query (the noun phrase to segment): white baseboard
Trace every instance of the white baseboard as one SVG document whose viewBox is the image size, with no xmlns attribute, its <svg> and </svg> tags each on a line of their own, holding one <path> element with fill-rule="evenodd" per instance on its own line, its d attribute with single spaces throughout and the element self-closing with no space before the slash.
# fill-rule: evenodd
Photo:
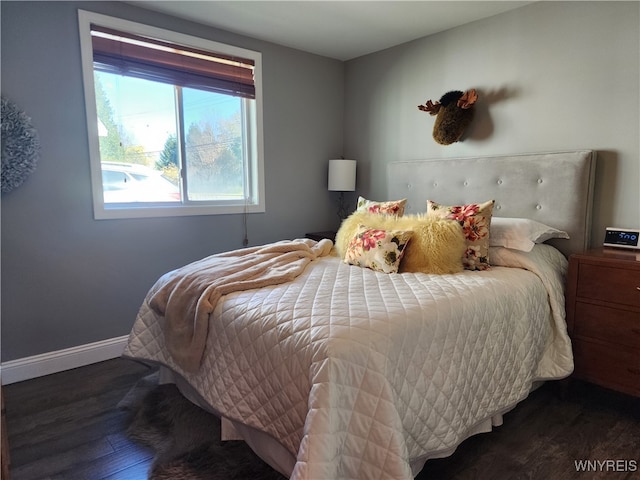
<svg viewBox="0 0 640 480">
<path fill-rule="evenodd" d="M 128 335 L 123 336 L 61 350 L 10 361 L 2 363 L 0 372 L 2 385 L 14 383 L 95 363 L 121 356 L 127 341 Z"/>
</svg>

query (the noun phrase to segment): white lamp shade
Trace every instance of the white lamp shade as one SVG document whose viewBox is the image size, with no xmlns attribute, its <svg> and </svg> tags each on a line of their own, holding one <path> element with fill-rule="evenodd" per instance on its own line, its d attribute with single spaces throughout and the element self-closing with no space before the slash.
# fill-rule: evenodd
<svg viewBox="0 0 640 480">
<path fill-rule="evenodd" d="M 329 160 L 328 191 L 354 191 L 356 184 L 356 160 L 338 159 Z"/>
</svg>

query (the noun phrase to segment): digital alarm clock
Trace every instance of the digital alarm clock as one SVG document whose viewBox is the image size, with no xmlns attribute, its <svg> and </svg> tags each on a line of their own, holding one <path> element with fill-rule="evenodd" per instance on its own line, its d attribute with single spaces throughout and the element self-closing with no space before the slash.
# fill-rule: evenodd
<svg viewBox="0 0 640 480">
<path fill-rule="evenodd" d="M 640 245 L 639 241 L 640 237 L 640 229 L 626 229 L 607 227 L 606 230 L 604 242 L 604 246 L 633 249 L 640 249 Z"/>
</svg>

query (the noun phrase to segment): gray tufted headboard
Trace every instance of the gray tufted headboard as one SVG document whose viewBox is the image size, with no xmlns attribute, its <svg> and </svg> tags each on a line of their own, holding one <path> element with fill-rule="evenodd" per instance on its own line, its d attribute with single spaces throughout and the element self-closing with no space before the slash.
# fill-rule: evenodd
<svg viewBox="0 0 640 480">
<path fill-rule="evenodd" d="M 596 152 L 589 150 L 482 157 L 458 158 L 392 162 L 388 166 L 388 199 L 408 198 L 406 213 L 424 213 L 428 199 L 444 204 L 477 203 L 495 199 L 494 216 L 529 218 L 568 232 L 571 240 L 554 240 L 548 241 L 567 256 L 587 249 L 589 245 L 596 158 Z"/>
</svg>

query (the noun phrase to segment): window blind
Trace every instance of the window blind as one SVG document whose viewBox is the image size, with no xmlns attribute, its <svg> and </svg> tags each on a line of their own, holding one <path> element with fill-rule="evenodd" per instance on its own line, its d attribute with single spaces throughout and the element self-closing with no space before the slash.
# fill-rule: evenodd
<svg viewBox="0 0 640 480">
<path fill-rule="evenodd" d="M 91 28 L 94 68 L 104 71 L 165 83 L 248 98 L 255 98 L 254 73 L 254 60 L 236 57 L 198 49 L 192 47 L 120 31 L 92 24 Z"/>
</svg>

